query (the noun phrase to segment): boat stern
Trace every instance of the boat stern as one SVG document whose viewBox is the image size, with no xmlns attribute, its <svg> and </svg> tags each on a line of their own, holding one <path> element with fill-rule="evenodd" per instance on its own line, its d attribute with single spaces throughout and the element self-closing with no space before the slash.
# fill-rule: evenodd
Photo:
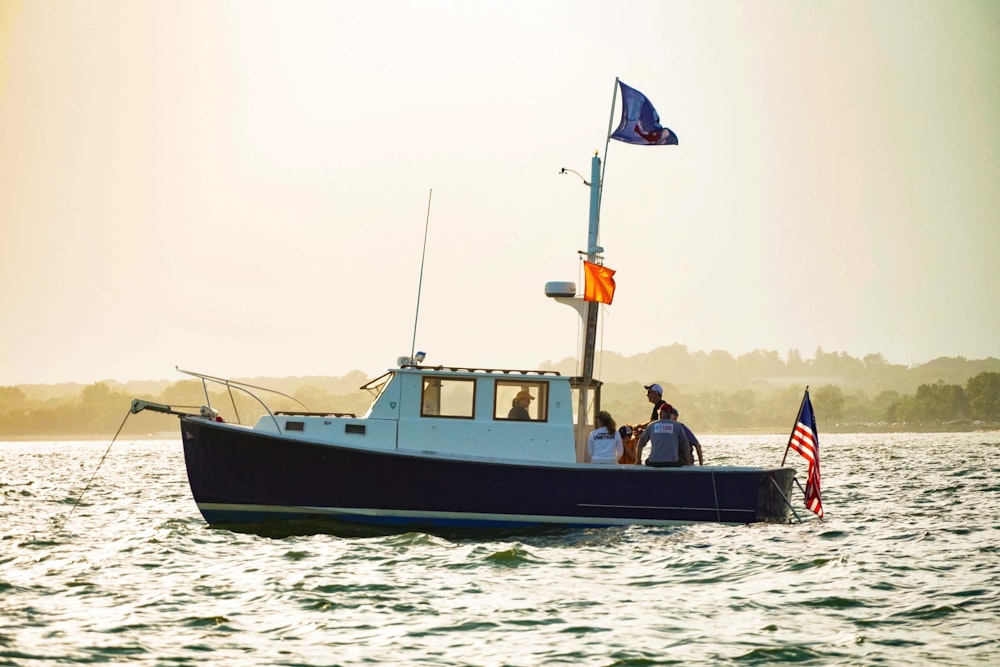
<svg viewBox="0 0 1000 667">
<path fill-rule="evenodd" d="M 757 520 L 761 522 L 780 523 L 788 523 L 792 508 L 790 501 L 790 497 L 795 478 L 795 469 L 787 467 L 766 469 L 762 473 L 758 496 L 758 503 Z"/>
</svg>

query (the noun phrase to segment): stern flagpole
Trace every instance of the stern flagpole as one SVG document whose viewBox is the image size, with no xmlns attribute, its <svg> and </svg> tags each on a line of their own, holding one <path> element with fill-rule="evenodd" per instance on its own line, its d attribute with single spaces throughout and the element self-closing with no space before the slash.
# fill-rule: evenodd
<svg viewBox="0 0 1000 667">
<path fill-rule="evenodd" d="M 783 467 L 787 458 L 787 452 L 789 451 L 791 443 L 794 437 L 797 426 L 801 418 L 804 405 L 808 395 L 809 386 L 806 386 L 800 406 L 795 419 L 789 439 L 780 465 Z"/>
</svg>

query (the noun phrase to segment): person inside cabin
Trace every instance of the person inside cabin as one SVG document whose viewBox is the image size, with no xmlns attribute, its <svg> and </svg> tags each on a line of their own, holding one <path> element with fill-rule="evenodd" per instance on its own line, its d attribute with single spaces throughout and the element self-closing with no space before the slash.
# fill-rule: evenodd
<svg viewBox="0 0 1000 667">
<path fill-rule="evenodd" d="M 624 451 L 622 437 L 616 426 L 616 422 L 609 412 L 602 410 L 596 415 L 595 422 L 596 428 L 589 435 L 587 447 L 588 461 L 592 463 L 607 464 L 617 464 Z"/>
<path fill-rule="evenodd" d="M 671 419 L 679 424 L 679 425 L 683 430 L 691 446 L 697 454 L 699 465 L 704 465 L 704 462 L 702 450 L 700 443 L 695 435 L 686 424 L 679 422 L 679 414 L 676 408 L 672 408 L 671 415 Z M 689 463 L 693 466 L 693 460 Z"/>
<path fill-rule="evenodd" d="M 512 401 L 512 407 L 508 414 L 508 419 L 519 420 L 531 420 L 528 410 L 534 397 L 526 390 L 520 390 Z"/>
<path fill-rule="evenodd" d="M 691 461 L 691 446 L 682 428 L 670 418 L 673 410 L 671 404 L 665 403 L 660 407 L 659 419 L 649 424 L 643 432 L 638 444 L 639 460 L 642 460 L 642 451 L 646 443 L 652 442 L 651 452 L 644 465 L 655 467 L 680 467 Z"/>
</svg>

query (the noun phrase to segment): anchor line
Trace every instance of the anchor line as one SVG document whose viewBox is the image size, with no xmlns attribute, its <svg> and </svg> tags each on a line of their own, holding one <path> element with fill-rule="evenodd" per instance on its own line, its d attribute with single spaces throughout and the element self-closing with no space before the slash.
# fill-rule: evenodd
<svg viewBox="0 0 1000 667">
<path fill-rule="evenodd" d="M 97 474 L 114 443 L 117 439 L 131 413 L 130 409 L 126 414 L 122 422 L 101 458 L 97 467 L 78 498 L 71 509 L 66 518 L 61 524 L 59 529 L 62 530 L 73 514 L 86 492 L 90 487 Z"/>
</svg>

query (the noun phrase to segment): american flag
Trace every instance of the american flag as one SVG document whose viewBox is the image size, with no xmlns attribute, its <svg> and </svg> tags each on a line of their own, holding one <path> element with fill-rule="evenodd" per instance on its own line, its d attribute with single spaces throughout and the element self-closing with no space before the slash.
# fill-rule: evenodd
<svg viewBox="0 0 1000 667">
<path fill-rule="evenodd" d="M 793 431 L 787 448 L 795 450 L 808 461 L 808 469 L 805 490 L 805 506 L 812 511 L 821 519 L 824 515 L 821 498 L 819 443 L 814 413 L 807 388 Z"/>
</svg>

